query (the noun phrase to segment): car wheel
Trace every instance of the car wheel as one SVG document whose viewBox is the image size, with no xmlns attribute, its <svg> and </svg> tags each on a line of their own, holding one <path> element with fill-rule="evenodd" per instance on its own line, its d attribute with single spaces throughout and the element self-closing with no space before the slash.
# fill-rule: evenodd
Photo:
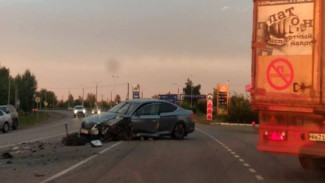
<svg viewBox="0 0 325 183">
<path fill-rule="evenodd" d="M 9 130 L 9 124 L 6 122 L 5 122 L 2 128 L 2 132 L 5 133 L 7 133 Z"/>
<path fill-rule="evenodd" d="M 183 139 L 186 133 L 185 125 L 182 123 L 177 123 L 174 128 L 173 130 L 172 137 L 176 139 Z"/>
<path fill-rule="evenodd" d="M 13 130 L 17 130 L 18 128 L 18 119 L 16 119 L 13 121 L 12 128 Z"/>
</svg>

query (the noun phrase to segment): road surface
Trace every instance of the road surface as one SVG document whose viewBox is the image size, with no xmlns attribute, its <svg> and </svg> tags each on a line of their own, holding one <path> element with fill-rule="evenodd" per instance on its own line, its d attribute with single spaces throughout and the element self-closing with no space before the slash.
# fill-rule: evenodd
<svg viewBox="0 0 325 183">
<path fill-rule="evenodd" d="M 256 131 L 251 127 L 205 125 L 196 124 L 196 131 L 183 140 L 174 140 L 169 138 L 149 140 L 113 141 L 105 143 L 99 148 L 94 148 L 89 145 L 73 147 L 65 147 L 60 142 L 62 137 L 53 137 L 40 141 L 2 148 L 1 152 L 10 151 L 14 155 L 13 159 L 0 159 L 0 176 L 3 182 L 122 182 L 218 182 L 281 182 L 295 182 L 300 183 L 313 182 L 325 182 L 324 170 L 305 171 L 300 167 L 297 157 L 288 155 L 277 155 L 259 152 L 255 148 L 258 136 Z M 32 137 L 31 131 L 35 130 L 41 133 L 42 129 L 46 131 L 56 131 L 59 135 L 63 129 L 62 125 L 69 119 L 71 120 L 71 128 L 76 130 L 81 120 L 73 120 L 70 115 L 65 116 L 66 112 L 61 112 L 64 117 L 55 122 L 49 123 L 40 127 L 15 132 L 11 134 L 23 135 L 30 141 Z M 4 136 L 8 138 L 6 134 L 0 134 L 0 137 Z M 50 137 L 56 134 L 51 132 Z"/>
</svg>

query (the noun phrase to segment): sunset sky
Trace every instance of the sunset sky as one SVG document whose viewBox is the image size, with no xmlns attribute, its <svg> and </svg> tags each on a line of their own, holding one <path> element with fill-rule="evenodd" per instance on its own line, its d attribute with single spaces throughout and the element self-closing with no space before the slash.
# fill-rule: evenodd
<svg viewBox="0 0 325 183">
<path fill-rule="evenodd" d="M 54 91 L 60 99 L 66 99 L 69 91 L 76 97 L 82 95 L 82 88 L 85 87 L 85 93 L 95 92 L 95 85 L 99 85 L 98 94 L 100 100 L 102 94 L 105 100 L 110 96 L 110 92 L 119 93 L 125 99 L 127 81 L 131 86 L 139 83 L 145 97 L 150 97 L 156 94 L 169 92 L 177 94 L 177 87 L 181 90 L 188 77 L 196 84 L 202 84 L 201 94 L 211 93 L 217 84 L 229 81 L 231 92 L 245 93 L 244 86 L 250 82 L 250 66 L 252 18 L 252 0 L 0 0 L 0 7 L 0 64 L 10 69 L 12 77 L 28 69 L 34 73 L 38 81 L 38 89 L 44 88 Z M 115 92 L 114 83 L 118 84 Z"/>
</svg>

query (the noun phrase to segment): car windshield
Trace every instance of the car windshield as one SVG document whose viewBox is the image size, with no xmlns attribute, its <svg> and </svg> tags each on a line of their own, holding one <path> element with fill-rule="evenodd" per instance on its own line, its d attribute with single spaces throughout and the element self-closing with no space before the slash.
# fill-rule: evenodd
<svg viewBox="0 0 325 183">
<path fill-rule="evenodd" d="M 77 106 L 79 107 L 75 107 L 75 109 L 83 109 L 83 107 L 81 106 Z"/>
<path fill-rule="evenodd" d="M 124 105 L 125 105 L 126 102 L 121 102 L 123 103 L 120 103 L 111 108 L 108 112 L 115 113 Z"/>
<path fill-rule="evenodd" d="M 135 103 L 126 103 L 126 104 L 122 106 L 119 110 L 116 111 L 116 113 L 120 114 L 124 114 L 129 115 L 141 104 Z"/>
<path fill-rule="evenodd" d="M 6 107 L 0 107 L 0 110 L 5 111 L 6 111 Z"/>
</svg>

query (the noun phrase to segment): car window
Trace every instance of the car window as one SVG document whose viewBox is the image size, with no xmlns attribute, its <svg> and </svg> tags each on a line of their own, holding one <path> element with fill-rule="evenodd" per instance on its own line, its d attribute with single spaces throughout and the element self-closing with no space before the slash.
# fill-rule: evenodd
<svg viewBox="0 0 325 183">
<path fill-rule="evenodd" d="M 160 113 L 166 113 L 175 111 L 177 108 L 175 105 L 167 103 L 161 103 L 160 106 Z"/>
<path fill-rule="evenodd" d="M 1 110 L 0 112 L 0 116 L 3 116 L 3 112 Z"/>
<path fill-rule="evenodd" d="M 159 113 L 159 104 L 150 104 L 146 105 L 140 109 L 138 111 L 138 115 L 158 115 Z"/>
<path fill-rule="evenodd" d="M 1 110 L 5 112 L 6 111 L 6 107 L 0 107 L 0 111 Z"/>
</svg>

